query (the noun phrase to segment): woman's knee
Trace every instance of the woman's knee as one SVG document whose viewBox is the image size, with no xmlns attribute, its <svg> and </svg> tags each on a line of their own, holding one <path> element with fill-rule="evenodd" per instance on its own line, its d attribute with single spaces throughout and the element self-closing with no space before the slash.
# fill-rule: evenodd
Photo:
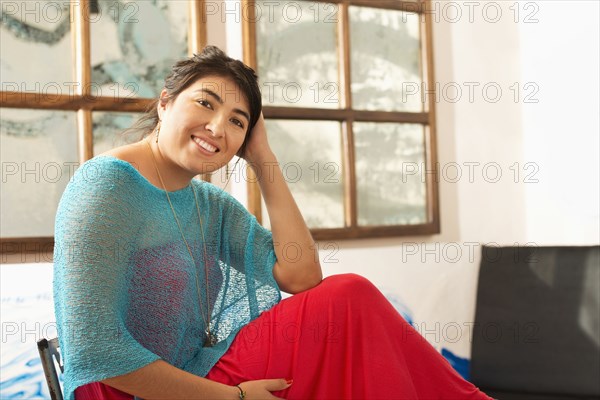
<svg viewBox="0 0 600 400">
<path fill-rule="evenodd" d="M 346 297 L 354 297 L 354 296 L 367 294 L 379 290 L 368 279 L 360 275 L 353 273 L 348 273 L 344 274 L 333 275 L 324 279 L 321 283 L 327 291 L 337 296 Z"/>
</svg>

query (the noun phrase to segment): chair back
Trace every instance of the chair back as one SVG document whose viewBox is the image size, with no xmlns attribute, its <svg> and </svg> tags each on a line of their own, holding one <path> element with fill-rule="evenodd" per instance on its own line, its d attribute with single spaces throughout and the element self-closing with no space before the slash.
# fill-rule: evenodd
<svg viewBox="0 0 600 400">
<path fill-rule="evenodd" d="M 57 364 L 61 372 L 64 372 L 64 366 L 61 362 L 58 338 L 55 338 L 48 340 L 44 338 L 37 342 L 37 345 L 39 353 L 51 399 L 54 400 L 63 400 L 63 396 L 58 377 L 56 366 Z M 55 364 L 54 360 L 56 360 L 56 364 Z"/>
</svg>

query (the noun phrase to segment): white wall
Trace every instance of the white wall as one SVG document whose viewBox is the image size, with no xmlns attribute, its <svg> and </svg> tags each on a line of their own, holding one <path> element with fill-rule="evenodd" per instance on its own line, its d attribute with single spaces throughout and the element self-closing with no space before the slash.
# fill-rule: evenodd
<svg viewBox="0 0 600 400">
<path fill-rule="evenodd" d="M 523 80 L 536 82 L 540 87 L 539 104 L 523 104 L 525 159 L 539 164 L 539 183 L 528 185 L 526 201 L 528 237 L 542 244 L 598 244 L 600 240 L 600 198 L 599 193 L 600 169 L 598 153 L 600 148 L 599 101 L 599 3 L 595 1 L 583 1 L 557 2 L 549 1 L 541 3 L 539 24 L 520 24 L 521 48 L 521 64 Z"/>
</svg>

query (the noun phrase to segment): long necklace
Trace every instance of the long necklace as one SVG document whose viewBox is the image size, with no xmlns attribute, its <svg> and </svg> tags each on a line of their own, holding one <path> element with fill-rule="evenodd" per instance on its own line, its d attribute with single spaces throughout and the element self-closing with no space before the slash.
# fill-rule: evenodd
<svg viewBox="0 0 600 400">
<path fill-rule="evenodd" d="M 165 193 L 176 222 L 184 242 L 187 248 L 194 265 L 197 292 L 199 300 L 200 313 L 205 323 L 206 328 L 205 332 L 206 336 L 206 340 L 203 344 L 204 347 L 212 347 L 218 342 L 218 338 L 210 329 L 210 310 L 209 308 L 210 302 L 208 286 L 208 263 L 206 257 L 207 252 L 202 219 L 200 214 L 198 201 L 196 192 L 191 184 L 189 185 L 194 197 L 201 233 L 203 244 L 203 255 L 205 267 L 206 285 L 206 295 L 207 303 L 206 318 L 203 313 L 198 273 L 195 259 L 187 241 L 173 205 L 159 170 L 157 162 L 154 153 L 147 139 L 146 143 L 152 156 L 153 163 L 162 186 Z"/>
</svg>

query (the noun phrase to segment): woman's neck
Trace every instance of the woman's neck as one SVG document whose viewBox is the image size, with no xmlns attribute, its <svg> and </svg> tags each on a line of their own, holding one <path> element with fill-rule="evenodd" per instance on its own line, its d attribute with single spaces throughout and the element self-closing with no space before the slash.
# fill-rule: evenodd
<svg viewBox="0 0 600 400">
<path fill-rule="evenodd" d="M 144 139 L 151 165 L 156 179 L 152 180 L 158 183 L 157 186 L 168 191 L 176 191 L 184 188 L 189 185 L 194 176 L 190 174 L 186 174 L 181 168 L 166 157 L 165 157 L 158 144 L 154 140 Z"/>
</svg>

